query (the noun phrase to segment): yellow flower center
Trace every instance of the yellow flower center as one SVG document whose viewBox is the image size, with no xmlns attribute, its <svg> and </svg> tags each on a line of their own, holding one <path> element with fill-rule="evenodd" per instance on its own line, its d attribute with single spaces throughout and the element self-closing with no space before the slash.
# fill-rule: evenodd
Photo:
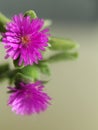
<svg viewBox="0 0 98 130">
<path fill-rule="evenodd" d="M 30 40 L 28 36 L 23 36 L 21 39 L 23 44 L 26 45 L 30 42 Z"/>
</svg>

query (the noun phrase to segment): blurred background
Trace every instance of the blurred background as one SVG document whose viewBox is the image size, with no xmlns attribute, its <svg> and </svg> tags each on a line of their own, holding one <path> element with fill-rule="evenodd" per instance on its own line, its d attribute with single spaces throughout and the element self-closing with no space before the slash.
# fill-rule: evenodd
<svg viewBox="0 0 98 130">
<path fill-rule="evenodd" d="M 52 35 L 60 36 L 66 38 L 71 38 L 80 44 L 79 52 L 79 56 L 78 60 L 74 61 L 63 62 L 51 65 L 52 76 L 50 81 L 47 85 L 46 89 L 49 94 L 53 99 L 52 104 L 46 112 L 39 115 L 33 115 L 29 117 L 25 116 L 18 116 L 11 112 L 10 108 L 6 104 L 8 97 L 6 93 L 6 87 L 7 83 L 1 83 L 0 94 L 0 130 L 22 130 L 20 129 L 27 130 L 67 130 L 98 130 L 98 79 L 98 22 L 98 0 L 59 0 L 61 1 L 53 0 L 22 0 L 24 1 L 16 0 L 0 0 L 0 11 L 6 15 L 10 17 L 21 12 L 24 12 L 30 9 L 34 9 L 39 17 L 51 19 L 53 20 L 53 24 L 51 28 Z M 5 54 L 5 50 L 3 49 L 3 45 L 0 45 L 0 63 L 5 62 L 3 58 Z"/>
<path fill-rule="evenodd" d="M 0 0 L 0 9 L 1 11 L 9 16 L 13 15 L 13 14 L 21 12 L 25 12 L 27 10 L 32 9 L 36 10 L 40 17 L 49 18 L 57 20 L 76 21 L 94 21 L 98 19 L 98 14 L 97 16 L 98 8 L 98 1 L 96 0 L 59 0 L 61 1 L 53 0 L 27 0 L 29 1 L 23 0 L 25 1 L 15 0 L 16 1 L 11 0 L 7 1 L 8 0 Z"/>
</svg>

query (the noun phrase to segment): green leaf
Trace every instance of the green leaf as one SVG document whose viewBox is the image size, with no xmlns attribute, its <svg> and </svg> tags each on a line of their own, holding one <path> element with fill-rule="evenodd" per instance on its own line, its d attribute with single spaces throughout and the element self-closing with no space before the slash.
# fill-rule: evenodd
<svg viewBox="0 0 98 130">
<path fill-rule="evenodd" d="M 9 65 L 7 62 L 6 64 L 4 64 L 0 65 L 0 75 L 10 70 Z"/>
<path fill-rule="evenodd" d="M 0 82 L 5 80 L 5 79 L 9 78 L 8 75 L 8 74 L 10 71 L 9 64 L 5 63 L 7 64 L 4 64 L 0 65 Z"/>
<path fill-rule="evenodd" d="M 10 19 L 5 16 L 5 15 L 0 12 L 0 24 L 1 22 L 4 26 L 7 22 L 10 22 Z"/>
<path fill-rule="evenodd" d="M 62 51 L 74 49 L 78 47 L 78 44 L 75 44 L 77 43 L 70 39 L 64 39 L 60 38 L 50 37 L 49 44 L 50 42 L 51 46 L 50 49 L 53 50 L 61 50 Z"/>
<path fill-rule="evenodd" d="M 34 10 L 29 10 L 25 12 L 24 16 L 30 16 L 31 18 L 32 19 L 37 17 L 37 16 Z"/>
<path fill-rule="evenodd" d="M 17 69 L 13 69 L 15 70 L 9 70 L 7 73 L 7 77 L 9 80 L 9 84 L 10 84 L 14 83 L 16 74 L 20 71 Z"/>
<path fill-rule="evenodd" d="M 50 74 L 50 70 L 47 62 L 41 62 L 37 65 L 38 67 L 41 72 L 42 73 L 49 76 Z"/>
<path fill-rule="evenodd" d="M 1 13 L 0 14 L 0 32 L 5 32 L 6 31 L 5 27 L 6 23 L 7 23 L 11 20 L 6 17 L 6 16 Z"/>
<path fill-rule="evenodd" d="M 27 76 L 22 73 L 18 72 L 15 77 L 15 82 L 18 83 L 22 81 L 26 83 L 27 82 L 28 82 L 32 81 L 32 77 Z"/>
<path fill-rule="evenodd" d="M 33 79 L 32 80 L 34 79 L 35 80 L 39 79 L 39 72 L 38 67 L 37 67 L 33 65 L 34 66 L 27 66 L 21 69 L 20 72 L 29 77 Z"/>
<path fill-rule="evenodd" d="M 0 24 L 0 32 L 6 32 L 5 26 L 1 23 Z M 0 40 L 1 42 L 1 38 Z"/>
<path fill-rule="evenodd" d="M 73 60 L 77 58 L 78 57 L 78 53 L 76 52 L 61 52 L 59 53 L 49 57 L 46 61 L 50 63 L 57 62 L 65 60 Z"/>
<path fill-rule="evenodd" d="M 15 68 L 20 69 L 24 67 L 24 65 L 19 66 L 18 64 L 19 60 L 20 59 L 15 59 L 17 60 L 13 60 L 13 65 L 14 63 Z"/>
</svg>

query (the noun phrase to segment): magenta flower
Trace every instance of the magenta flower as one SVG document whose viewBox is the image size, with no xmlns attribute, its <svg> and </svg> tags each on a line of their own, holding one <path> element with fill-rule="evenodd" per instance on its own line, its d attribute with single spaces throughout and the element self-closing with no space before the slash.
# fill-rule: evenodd
<svg viewBox="0 0 98 130">
<path fill-rule="evenodd" d="M 26 84 L 22 82 L 17 86 L 15 88 L 9 87 L 9 89 L 11 92 L 11 94 L 8 101 L 8 105 L 12 107 L 12 111 L 16 112 L 16 114 L 25 115 L 30 115 L 36 113 L 40 113 L 41 111 L 45 111 L 50 103 L 49 101 L 52 99 L 47 95 L 47 94 L 43 92 L 43 89 L 44 87 L 40 81 L 36 81 L 38 82 Z"/>
<path fill-rule="evenodd" d="M 18 14 L 20 15 L 15 15 L 12 19 L 12 21 L 8 23 L 6 27 L 6 31 L 3 35 L 3 41 L 5 45 L 6 50 L 7 48 L 7 53 L 5 58 L 11 57 L 14 60 L 19 59 L 18 65 L 21 65 L 23 62 L 25 66 L 28 65 L 33 65 L 31 64 L 35 63 L 37 64 L 39 60 L 42 60 L 42 56 L 41 51 L 45 51 L 45 47 L 49 46 L 48 45 L 48 40 L 49 34 L 47 32 L 50 30 L 48 29 L 43 29 L 44 24 L 44 20 L 42 19 L 36 18 L 31 20 L 29 16 L 24 17 L 23 14 Z"/>
</svg>

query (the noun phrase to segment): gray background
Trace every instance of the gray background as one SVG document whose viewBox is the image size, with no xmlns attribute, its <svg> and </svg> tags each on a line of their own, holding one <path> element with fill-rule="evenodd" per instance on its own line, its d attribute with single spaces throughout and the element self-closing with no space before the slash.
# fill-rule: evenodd
<svg viewBox="0 0 98 130">
<path fill-rule="evenodd" d="M 97 16 L 98 8 L 98 0 L 0 0 L 0 11 L 1 11 L 6 14 L 11 16 L 12 15 L 16 13 L 23 12 L 27 11 L 25 10 L 34 9 L 38 13 L 40 17 L 46 17 L 53 19 L 65 20 L 86 21 L 94 21 L 98 19 L 98 14 Z"/>
</svg>

